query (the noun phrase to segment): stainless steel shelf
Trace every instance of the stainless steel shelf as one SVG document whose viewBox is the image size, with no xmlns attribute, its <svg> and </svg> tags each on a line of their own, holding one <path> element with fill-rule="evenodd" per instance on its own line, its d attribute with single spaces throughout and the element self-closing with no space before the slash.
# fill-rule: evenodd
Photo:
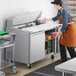
<svg viewBox="0 0 76 76">
<path fill-rule="evenodd" d="M 71 16 L 76 16 L 76 14 L 70 13 Z"/>
<path fill-rule="evenodd" d="M 73 1 L 63 0 L 63 4 L 76 4 L 76 1 Z"/>
<path fill-rule="evenodd" d="M 64 6 L 67 8 L 72 9 L 76 9 L 76 7 L 72 6 Z"/>
<path fill-rule="evenodd" d="M 15 46 L 15 44 L 13 43 L 9 44 L 3 45 L 0 45 L 0 49 L 7 48 L 8 47 Z"/>
<path fill-rule="evenodd" d="M 76 18 L 76 0 L 62 0 L 63 2 L 63 7 L 69 12 L 71 16 L 75 16 Z M 72 20 L 76 21 L 75 19 Z"/>
<path fill-rule="evenodd" d="M 15 65 L 15 63 L 4 60 L 1 65 L 1 68 L 0 69 L 1 69 L 11 66 Z"/>
<path fill-rule="evenodd" d="M 75 14 L 74 17 L 76 14 L 76 12 L 67 11 L 70 13 Z"/>
</svg>

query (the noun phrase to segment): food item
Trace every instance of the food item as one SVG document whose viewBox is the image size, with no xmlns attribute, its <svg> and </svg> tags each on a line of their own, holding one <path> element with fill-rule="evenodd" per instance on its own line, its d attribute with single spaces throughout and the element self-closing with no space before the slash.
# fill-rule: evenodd
<svg viewBox="0 0 76 76">
<path fill-rule="evenodd" d="M 52 33 L 52 37 L 56 37 L 57 33 Z"/>
<path fill-rule="evenodd" d="M 51 39 L 52 38 L 51 35 L 46 35 L 46 39 Z"/>
</svg>

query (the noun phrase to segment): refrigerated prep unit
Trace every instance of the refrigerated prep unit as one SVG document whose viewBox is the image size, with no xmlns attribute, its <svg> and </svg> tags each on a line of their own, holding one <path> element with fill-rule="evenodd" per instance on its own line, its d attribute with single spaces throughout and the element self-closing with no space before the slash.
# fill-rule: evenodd
<svg viewBox="0 0 76 76">
<path fill-rule="evenodd" d="M 7 19 L 7 25 L 6 30 L 8 30 L 10 32 L 14 32 L 16 35 L 16 43 L 15 50 L 16 48 L 15 57 L 15 61 L 17 62 L 26 63 L 28 67 L 31 67 L 31 64 L 35 62 L 45 58 L 46 55 L 45 50 L 45 40 L 46 42 L 45 37 L 46 31 L 54 29 L 59 27 L 60 25 L 56 23 L 53 22 L 49 23 L 39 24 L 37 21 L 41 14 L 41 11 L 36 11 L 38 12 L 32 12 L 23 14 Z M 56 52 L 56 49 L 55 50 Z"/>
</svg>

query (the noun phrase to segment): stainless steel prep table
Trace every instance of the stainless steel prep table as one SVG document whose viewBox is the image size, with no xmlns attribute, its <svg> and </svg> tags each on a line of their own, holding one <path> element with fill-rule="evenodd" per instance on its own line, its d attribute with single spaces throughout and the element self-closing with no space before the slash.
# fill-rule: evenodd
<svg viewBox="0 0 76 76">
<path fill-rule="evenodd" d="M 37 20 L 41 13 L 42 12 L 38 11 L 36 12 L 28 13 L 13 17 L 8 19 L 7 22 L 7 31 L 14 32 L 16 35 L 16 48 L 15 57 L 15 61 L 23 63 L 26 63 L 28 67 L 31 67 L 30 63 L 31 64 L 45 58 L 46 54 L 45 56 L 45 31 L 50 30 L 56 28 L 58 28 L 60 25 L 54 22 L 42 24 L 37 25 L 33 22 L 37 21 Z M 30 24 L 33 23 L 33 25 Z"/>
<path fill-rule="evenodd" d="M 62 76 L 66 76 L 65 72 L 66 73 L 69 73 L 74 75 L 75 76 L 76 76 L 76 58 L 74 58 L 72 59 L 67 61 L 63 63 L 56 66 L 55 65 L 55 70 L 62 72 Z"/>
</svg>

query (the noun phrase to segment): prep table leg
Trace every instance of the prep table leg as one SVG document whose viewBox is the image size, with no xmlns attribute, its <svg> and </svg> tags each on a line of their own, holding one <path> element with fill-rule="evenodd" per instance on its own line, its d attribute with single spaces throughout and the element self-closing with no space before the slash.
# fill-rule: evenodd
<svg viewBox="0 0 76 76">
<path fill-rule="evenodd" d="M 0 48 L 0 70 L 1 72 L 1 67 L 2 57 L 1 54 L 2 56 L 1 52 L 2 53 Z"/>
<path fill-rule="evenodd" d="M 65 72 L 62 72 L 62 76 L 65 76 Z"/>
</svg>

